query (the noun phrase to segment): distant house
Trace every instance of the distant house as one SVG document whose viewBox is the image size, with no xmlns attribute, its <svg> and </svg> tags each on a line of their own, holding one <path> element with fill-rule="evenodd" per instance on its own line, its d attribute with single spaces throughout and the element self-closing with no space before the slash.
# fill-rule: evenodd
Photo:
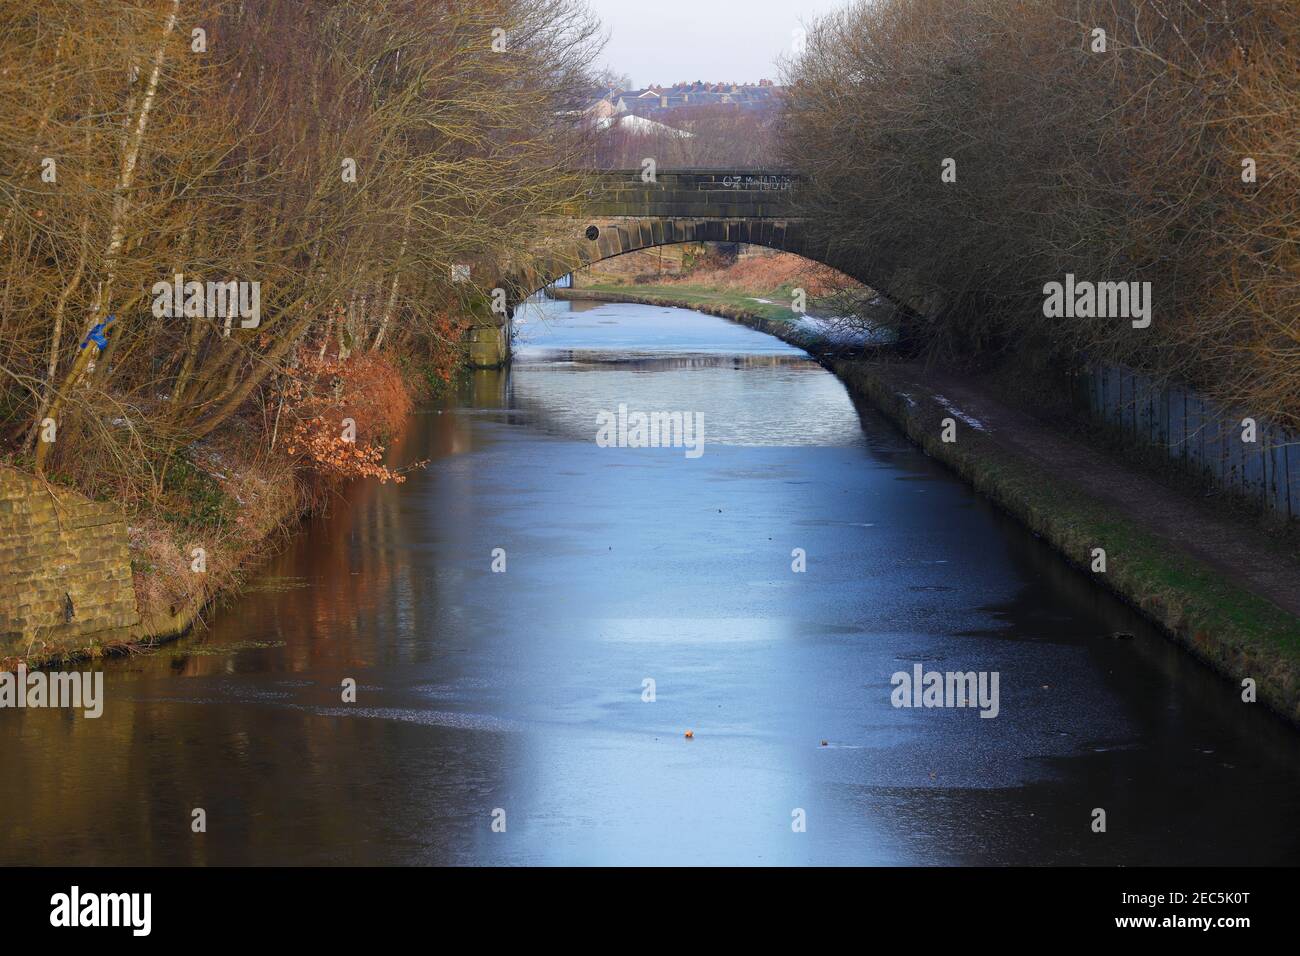
<svg viewBox="0 0 1300 956">
<path fill-rule="evenodd" d="M 601 98 L 594 103 L 585 111 L 585 115 L 597 128 L 606 128 L 617 114 L 616 107 L 607 99 Z"/>
<path fill-rule="evenodd" d="M 615 113 L 610 116 L 598 116 L 588 111 L 593 126 L 599 130 L 608 130 L 611 126 L 624 131 L 641 135 L 662 135 L 678 139 L 688 139 L 696 135 L 685 130 L 680 130 L 656 120 L 650 120 L 635 113 Z"/>
<path fill-rule="evenodd" d="M 674 128 L 654 120 L 632 114 L 620 116 L 616 123 L 617 127 L 622 130 L 642 135 L 662 135 L 674 138 L 691 138 L 695 135 L 687 131 Z"/>
<path fill-rule="evenodd" d="M 667 88 L 654 84 L 642 89 L 623 91 L 606 95 L 617 113 L 651 117 L 661 112 L 707 106 L 724 106 L 765 111 L 776 109 L 783 90 L 765 78 L 756 84 L 712 83 L 700 81 L 677 83 Z"/>
<path fill-rule="evenodd" d="M 661 94 L 658 88 L 653 86 L 642 90 L 625 91 L 619 94 L 615 102 L 617 111 L 622 113 L 631 112 L 639 106 L 644 107 L 649 104 L 657 104 Z"/>
<path fill-rule="evenodd" d="M 763 113 L 777 111 L 784 91 L 769 80 L 764 79 L 755 84 L 741 84 L 703 81 L 681 82 L 666 87 L 655 84 L 632 90 L 593 91 L 587 113 L 598 128 L 608 128 L 617 122 L 616 117 L 634 116 L 657 123 L 662 127 L 680 135 L 684 133 L 658 121 L 670 115 L 676 117 L 693 109 L 706 107 L 750 110 Z M 643 132 L 653 128 L 633 123 L 622 127 Z"/>
</svg>

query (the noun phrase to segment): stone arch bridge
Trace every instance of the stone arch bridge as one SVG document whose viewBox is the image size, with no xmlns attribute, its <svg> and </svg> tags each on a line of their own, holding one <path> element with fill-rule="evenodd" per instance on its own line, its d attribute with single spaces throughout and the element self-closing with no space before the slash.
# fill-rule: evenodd
<svg viewBox="0 0 1300 956">
<path fill-rule="evenodd" d="M 652 181 L 646 181 L 641 170 L 620 170 L 597 173 L 585 199 L 571 208 L 561 230 L 572 233 L 532 267 L 503 278 L 498 285 L 506 290 L 507 311 L 503 321 L 470 330 L 470 361 L 476 367 L 496 367 L 508 361 L 509 322 L 516 306 L 542 287 L 575 270 L 626 253 L 676 243 L 712 241 L 755 244 L 793 253 L 833 267 L 865 283 L 850 248 L 840 254 L 823 244 L 813 244 L 798 213 L 797 196 L 803 178 L 790 172 L 695 169 L 657 173 Z M 869 284 L 880 290 L 878 280 Z"/>
</svg>

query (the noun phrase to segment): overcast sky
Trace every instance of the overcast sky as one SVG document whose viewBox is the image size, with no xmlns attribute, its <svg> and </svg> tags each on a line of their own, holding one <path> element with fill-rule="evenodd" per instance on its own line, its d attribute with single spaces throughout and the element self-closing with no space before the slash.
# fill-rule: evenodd
<svg viewBox="0 0 1300 956">
<path fill-rule="evenodd" d="M 616 72 L 629 74 L 635 87 L 695 80 L 753 82 L 763 78 L 777 80 L 776 57 L 790 53 L 795 29 L 821 14 L 846 4 L 847 0 L 625 0 L 587 0 L 611 36 L 604 52 L 604 62 Z"/>
</svg>

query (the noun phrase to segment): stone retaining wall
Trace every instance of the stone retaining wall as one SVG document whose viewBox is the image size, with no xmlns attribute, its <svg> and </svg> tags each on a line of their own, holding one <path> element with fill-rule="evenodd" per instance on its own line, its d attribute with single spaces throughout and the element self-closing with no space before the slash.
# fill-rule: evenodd
<svg viewBox="0 0 1300 956">
<path fill-rule="evenodd" d="M 120 510 L 112 504 L 92 501 L 70 490 L 56 488 L 10 467 L 0 465 L 0 657 L 56 655 L 98 643 L 126 639 L 139 620 L 132 580 L 126 523 Z"/>
</svg>

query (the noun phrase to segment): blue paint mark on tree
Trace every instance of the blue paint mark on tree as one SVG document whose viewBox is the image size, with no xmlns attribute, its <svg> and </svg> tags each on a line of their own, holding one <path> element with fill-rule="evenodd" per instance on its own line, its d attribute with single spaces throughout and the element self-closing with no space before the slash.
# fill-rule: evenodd
<svg viewBox="0 0 1300 956">
<path fill-rule="evenodd" d="M 87 335 L 85 340 L 80 344 L 80 349 L 84 349 L 93 341 L 102 352 L 107 346 L 106 329 L 109 324 L 113 322 L 115 317 L 109 314 L 105 322 L 95 325 Z"/>
</svg>

